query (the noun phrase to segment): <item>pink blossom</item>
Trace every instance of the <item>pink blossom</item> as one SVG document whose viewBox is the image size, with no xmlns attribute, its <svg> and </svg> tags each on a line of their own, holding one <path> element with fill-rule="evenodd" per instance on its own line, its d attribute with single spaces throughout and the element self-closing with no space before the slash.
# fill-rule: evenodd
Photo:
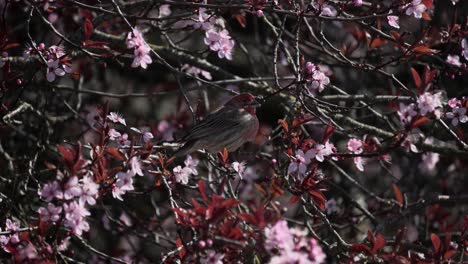
<svg viewBox="0 0 468 264">
<path fill-rule="evenodd" d="M 338 208 L 336 200 L 334 198 L 330 198 L 332 199 L 327 200 L 325 205 L 326 211 L 326 213 L 329 215 L 338 212 Z"/>
<path fill-rule="evenodd" d="M 416 110 L 415 111 L 416 105 L 414 104 L 405 105 L 401 103 L 399 105 L 399 109 L 397 113 L 399 117 L 401 122 L 404 124 L 410 124 L 413 118 L 414 117 L 418 114 Z"/>
<path fill-rule="evenodd" d="M 27 242 L 26 244 L 21 245 L 16 248 L 17 252 L 17 260 L 22 263 L 31 263 L 27 260 L 32 260 L 37 259 L 38 255 L 37 249 L 34 246 L 31 242 Z"/>
<path fill-rule="evenodd" d="M 150 54 L 151 49 L 144 39 L 141 32 L 136 28 L 133 31 L 128 33 L 127 38 L 127 48 L 134 48 L 134 59 L 131 66 L 134 68 L 141 66 L 144 69 L 146 69 L 148 65 L 152 63 L 152 60 Z"/>
<path fill-rule="evenodd" d="M 116 130 L 112 128 L 111 128 L 108 133 L 108 135 L 110 139 L 111 140 L 115 140 L 121 137 L 122 136 L 121 133 Z"/>
<path fill-rule="evenodd" d="M 164 4 L 159 7 L 159 17 L 161 18 L 166 17 L 170 15 L 171 15 L 172 11 L 171 12 L 170 5 L 168 4 Z"/>
<path fill-rule="evenodd" d="M 264 17 L 262 16 L 264 15 L 262 10 L 257 10 L 255 14 L 256 14 L 256 16 L 260 18 L 260 17 Z"/>
<path fill-rule="evenodd" d="M 41 216 L 41 220 L 45 222 L 51 221 L 52 222 L 57 222 L 60 218 L 60 213 L 62 212 L 62 208 L 60 207 L 56 207 L 54 204 L 50 203 L 47 206 L 47 208 L 41 207 L 38 210 L 38 211 Z"/>
<path fill-rule="evenodd" d="M 445 114 L 447 118 L 452 119 L 452 124 L 453 126 L 457 126 L 459 122 L 462 123 L 466 123 L 468 120 L 468 116 L 466 115 L 467 109 L 464 107 L 454 107 L 451 112 L 448 112 Z"/>
<path fill-rule="evenodd" d="M 127 48 L 136 48 L 140 46 L 142 46 L 146 44 L 142 34 L 136 27 L 133 31 L 128 33 L 127 36 Z"/>
<path fill-rule="evenodd" d="M 410 134 L 409 134 L 401 144 L 401 146 L 408 152 L 412 151 L 411 152 L 417 153 L 420 151 L 416 148 L 418 147 L 415 145 L 423 135 L 424 134 L 418 133 L 412 133 Z"/>
<path fill-rule="evenodd" d="M 420 165 L 419 163 L 419 168 L 423 171 L 428 172 L 432 172 L 436 167 L 437 163 L 438 163 L 440 158 L 440 154 L 438 153 L 430 152 L 422 154 L 422 159 Z"/>
<path fill-rule="evenodd" d="M 197 77 L 201 76 L 206 79 L 208 80 L 212 80 L 212 77 L 210 72 L 206 71 L 203 70 L 194 66 L 188 65 L 189 64 L 184 64 L 181 68 L 182 71 L 186 72 L 186 73 Z"/>
<path fill-rule="evenodd" d="M 216 31 L 212 29 L 212 30 L 207 31 L 205 34 L 204 43 L 209 46 L 211 50 L 216 51 L 220 50 L 219 49 L 219 42 L 221 39 L 221 38 L 220 34 Z"/>
<path fill-rule="evenodd" d="M 451 98 L 450 100 L 449 98 L 448 105 L 452 108 L 454 108 L 458 106 L 461 106 L 461 101 L 456 98 Z"/>
<path fill-rule="evenodd" d="M 10 243 L 12 244 L 16 244 L 20 242 L 20 239 L 17 232 L 19 231 L 19 223 L 8 218 L 7 217 L 5 224 L 6 229 L 4 230 L 12 233 L 9 235 L 1 235 L 0 238 L 0 243 L 5 251 L 9 252 L 5 246 Z M 1 227 L 0 230 L 1 232 Z"/>
<path fill-rule="evenodd" d="M 310 239 L 309 241 L 310 245 L 309 245 L 311 250 L 310 251 L 310 256 L 314 261 L 313 263 L 317 264 L 321 263 L 325 263 L 326 256 L 321 247 L 318 243 L 316 239 Z"/>
<path fill-rule="evenodd" d="M 72 232 L 77 236 L 81 236 L 83 232 L 89 231 L 89 225 L 86 221 L 85 217 L 90 215 L 89 211 L 85 208 L 83 203 L 74 201 L 64 204 L 63 207 L 65 214 L 64 226 L 71 228 Z"/>
<path fill-rule="evenodd" d="M 83 177 L 82 182 L 82 192 L 79 200 L 83 203 L 87 203 L 90 205 L 94 205 L 96 202 L 95 198 L 96 199 L 99 193 L 99 185 L 96 183 L 94 181 L 90 176 L 87 175 Z"/>
<path fill-rule="evenodd" d="M 138 157 L 135 156 L 131 158 L 129 162 L 131 169 L 132 170 L 130 170 L 134 177 L 136 175 L 142 176 L 144 175 L 142 171 L 141 163 L 138 158 Z"/>
<path fill-rule="evenodd" d="M 334 153 L 336 149 L 332 143 L 330 143 L 327 141 L 325 145 L 321 144 L 315 144 L 313 148 L 309 151 L 311 151 L 311 159 L 315 159 L 320 162 L 323 162 L 325 158 L 325 156 L 328 156 Z"/>
<path fill-rule="evenodd" d="M 39 191 L 39 195 L 46 201 L 49 202 L 53 199 L 56 198 L 61 199 L 63 198 L 63 194 L 61 190 L 61 188 L 58 182 L 56 181 L 45 184 Z"/>
<path fill-rule="evenodd" d="M 364 171 L 364 166 L 366 162 L 364 158 L 362 157 L 354 157 L 354 159 L 353 160 L 355 164 L 357 169 L 360 171 Z"/>
<path fill-rule="evenodd" d="M 186 167 L 182 168 L 183 167 L 179 165 L 172 169 L 176 180 L 176 182 L 178 182 L 185 185 L 188 184 L 189 180 L 190 173 L 188 169 Z"/>
<path fill-rule="evenodd" d="M 140 66 L 141 68 L 146 69 L 148 65 L 152 63 L 152 60 L 150 55 L 150 50 L 149 46 L 141 46 L 137 48 L 135 48 L 134 53 L 134 59 L 131 65 L 131 67 L 135 68 Z"/>
<path fill-rule="evenodd" d="M 355 6 L 362 6 L 363 2 L 363 0 L 353 0 L 354 7 Z"/>
<path fill-rule="evenodd" d="M 306 76 L 305 78 L 307 82 L 307 87 L 309 91 L 312 95 L 315 95 L 322 92 L 325 88 L 325 86 L 329 84 L 330 82 L 329 78 L 328 78 L 322 70 L 317 66 L 310 62 L 306 62 Z"/>
<path fill-rule="evenodd" d="M 197 159 L 192 158 L 192 156 L 191 155 L 187 155 L 186 159 L 185 159 L 184 163 L 186 167 L 189 171 L 191 174 L 198 175 L 198 172 L 196 168 L 198 166 L 199 160 Z"/>
<path fill-rule="evenodd" d="M 123 118 L 121 114 L 114 112 L 110 112 L 108 116 L 107 115 L 107 119 L 115 123 L 119 123 L 125 126 L 126 126 L 126 122 L 124 118 Z"/>
<path fill-rule="evenodd" d="M 201 264 L 223 264 L 223 262 L 224 254 L 219 253 L 215 253 L 217 252 L 213 250 L 206 250 L 206 257 L 201 258 L 200 261 Z"/>
<path fill-rule="evenodd" d="M 426 115 L 427 113 L 431 113 L 436 111 L 436 109 L 442 107 L 442 96 L 441 92 L 436 92 L 438 93 L 433 94 L 426 92 L 424 94 L 420 95 L 417 101 L 419 110 L 421 114 L 422 115 Z M 433 113 L 436 114 L 438 113 Z"/>
<path fill-rule="evenodd" d="M 422 17 L 422 13 L 423 13 L 426 11 L 427 7 L 423 4 L 421 0 L 412 0 L 412 2 L 406 6 L 406 15 L 411 16 L 412 14 L 415 18 L 419 19 Z"/>
<path fill-rule="evenodd" d="M 460 67 L 462 65 L 460 61 L 460 59 L 458 55 L 448 55 L 446 61 L 448 63 L 457 67 Z"/>
<path fill-rule="evenodd" d="M 318 0 L 314 0 L 314 1 L 312 4 L 312 6 L 315 10 L 320 12 L 319 14 L 324 16 L 335 17 L 337 14 L 337 10 L 332 6 L 324 3 L 320 4 L 316 1 Z"/>
<path fill-rule="evenodd" d="M 118 138 L 117 139 L 118 143 L 123 146 L 129 146 L 131 143 L 130 139 L 129 141 L 128 138 L 128 134 L 124 133 L 123 135 Z"/>
<path fill-rule="evenodd" d="M 246 168 L 245 163 L 244 161 L 240 162 L 234 161 L 236 162 L 232 162 L 231 167 L 234 169 L 241 179 L 243 179 L 244 173 Z"/>
<path fill-rule="evenodd" d="M 204 43 L 209 46 L 212 51 L 217 51 L 219 58 L 225 58 L 232 61 L 232 51 L 235 44 L 234 40 L 232 40 L 230 36 L 228 31 L 224 29 L 218 32 L 214 29 L 209 29 L 205 34 Z"/>
<path fill-rule="evenodd" d="M 212 15 L 206 13 L 206 9 L 204 8 L 199 8 L 198 11 L 198 20 L 194 25 L 195 28 L 200 28 L 206 31 L 207 31 L 213 28 L 216 22 L 215 23 L 216 18 Z"/>
<path fill-rule="evenodd" d="M 390 26 L 398 29 L 400 28 L 399 23 L 399 17 L 397 16 L 387 16 L 387 21 Z"/>
<path fill-rule="evenodd" d="M 287 251 L 291 250 L 294 246 L 293 236 L 291 233 L 285 220 L 279 220 L 276 224 L 271 227 L 267 227 L 264 229 L 265 239 L 265 248 L 271 252 L 275 249 L 283 250 Z"/>
<path fill-rule="evenodd" d="M 86 117 L 87 122 L 88 124 L 91 128 L 96 130 L 98 127 L 102 125 L 103 121 L 101 117 L 101 113 L 99 109 L 96 107 L 92 107 L 90 111 L 88 113 Z"/>
<path fill-rule="evenodd" d="M 280 253 L 282 254 L 278 256 L 273 256 L 270 261 L 269 264 L 311 264 L 316 263 L 310 261 L 308 256 L 307 254 L 303 252 L 291 251 L 285 251 Z"/>
<path fill-rule="evenodd" d="M 148 142 L 155 137 L 153 135 L 151 132 L 143 132 L 142 136 L 143 140 L 143 142 L 147 143 Z"/>
<path fill-rule="evenodd" d="M 462 39 L 461 43 L 462 51 L 461 53 L 462 55 L 465 59 L 466 60 L 468 60 L 468 41 L 466 39 Z"/>
<path fill-rule="evenodd" d="M 73 197 L 78 197 L 82 194 L 82 190 L 78 180 L 78 177 L 76 176 L 72 176 L 65 185 L 64 188 L 64 199 L 69 200 L 75 198 Z"/>
<path fill-rule="evenodd" d="M 134 190 L 133 183 L 133 174 L 129 171 L 125 172 L 121 172 L 117 173 L 117 179 L 115 183 L 113 184 L 112 189 L 112 193 L 113 197 L 122 201 L 123 201 L 122 195 L 126 193 L 128 191 Z"/>
<path fill-rule="evenodd" d="M 57 75 L 58 76 L 64 76 L 66 72 L 65 71 L 60 65 L 59 62 L 58 58 L 57 60 L 48 60 L 47 63 L 47 72 L 46 77 L 49 82 L 51 82 L 55 81 Z"/>
<path fill-rule="evenodd" d="M 295 154 L 295 161 L 291 162 L 288 167 L 288 174 L 295 173 L 296 173 L 300 176 L 304 175 L 307 169 L 307 165 L 311 162 L 311 158 L 312 159 L 314 154 L 313 154 L 312 150 L 310 150 L 305 153 L 301 150 L 297 150 Z"/>
<path fill-rule="evenodd" d="M 353 138 L 348 140 L 347 146 L 348 150 L 355 154 L 359 154 L 363 152 L 363 144 L 362 140 L 356 139 L 357 138 Z"/>
<path fill-rule="evenodd" d="M 174 139 L 173 135 L 176 130 L 175 126 L 171 123 L 165 120 L 163 120 L 159 122 L 157 129 L 163 139 L 167 141 L 173 141 Z"/>
</svg>

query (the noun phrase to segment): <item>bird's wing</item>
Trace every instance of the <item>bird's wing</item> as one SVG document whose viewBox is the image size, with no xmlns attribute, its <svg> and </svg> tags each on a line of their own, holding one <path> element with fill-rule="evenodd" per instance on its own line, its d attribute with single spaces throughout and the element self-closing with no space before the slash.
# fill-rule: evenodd
<svg viewBox="0 0 468 264">
<path fill-rule="evenodd" d="M 223 132 L 227 129 L 232 129 L 242 125 L 242 121 L 239 117 L 238 109 L 222 109 L 224 110 L 214 112 L 206 116 L 204 120 L 197 124 L 189 130 L 187 134 L 183 139 L 185 141 L 195 140 L 212 136 L 217 135 Z"/>
</svg>

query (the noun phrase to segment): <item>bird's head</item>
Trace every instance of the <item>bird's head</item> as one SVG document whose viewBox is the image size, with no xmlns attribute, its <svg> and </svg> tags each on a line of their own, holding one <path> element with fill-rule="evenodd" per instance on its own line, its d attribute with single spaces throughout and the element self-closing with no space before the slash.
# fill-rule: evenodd
<svg viewBox="0 0 468 264">
<path fill-rule="evenodd" d="M 240 94 L 230 99 L 225 105 L 227 107 L 237 108 L 240 109 L 242 108 L 252 114 L 256 114 L 256 108 L 261 106 L 261 105 L 252 94 L 246 93 L 244 94 Z"/>
</svg>

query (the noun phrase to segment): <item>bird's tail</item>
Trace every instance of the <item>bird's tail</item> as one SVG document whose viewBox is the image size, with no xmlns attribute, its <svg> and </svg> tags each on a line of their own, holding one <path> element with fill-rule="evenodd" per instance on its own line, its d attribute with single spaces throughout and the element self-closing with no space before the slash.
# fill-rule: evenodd
<svg viewBox="0 0 468 264">
<path fill-rule="evenodd" d="M 190 153 L 192 152 L 192 147 L 193 147 L 195 142 L 193 141 L 188 141 L 190 142 L 186 142 L 184 145 L 174 152 L 173 157 L 181 157 L 185 156 Z"/>
</svg>

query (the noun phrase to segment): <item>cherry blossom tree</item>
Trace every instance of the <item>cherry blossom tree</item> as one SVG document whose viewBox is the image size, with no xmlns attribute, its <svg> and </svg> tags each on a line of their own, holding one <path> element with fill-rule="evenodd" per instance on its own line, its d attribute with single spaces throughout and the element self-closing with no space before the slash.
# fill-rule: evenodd
<svg viewBox="0 0 468 264">
<path fill-rule="evenodd" d="M 465 263 L 468 258 L 468 180 L 464 172 L 468 155 L 468 18 L 466 1 L 416 0 L 125 0 L 0 0 L 0 242 L 2 263 L 393 263 Z M 233 97 L 248 92 L 261 106 L 250 113 L 260 120 L 255 139 L 230 152 L 227 146 L 217 154 L 201 149 L 180 157 L 174 156 L 191 127 L 199 123 L 230 128 L 231 120 L 202 121 Z"/>
</svg>

